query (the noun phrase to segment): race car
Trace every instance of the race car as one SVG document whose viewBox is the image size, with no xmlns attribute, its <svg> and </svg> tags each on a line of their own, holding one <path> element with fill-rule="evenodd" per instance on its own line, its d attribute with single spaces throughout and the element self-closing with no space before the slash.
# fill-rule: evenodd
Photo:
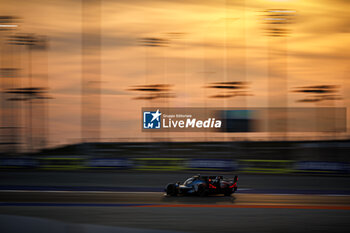
<svg viewBox="0 0 350 233">
<path fill-rule="evenodd" d="M 223 176 L 205 176 L 197 175 L 187 179 L 184 183 L 180 183 L 182 182 L 170 183 L 165 187 L 165 191 L 168 196 L 177 196 L 178 194 L 183 195 L 189 194 L 203 196 L 220 194 L 224 194 L 225 196 L 229 196 L 237 190 L 238 175 L 231 179 L 224 179 Z"/>
</svg>

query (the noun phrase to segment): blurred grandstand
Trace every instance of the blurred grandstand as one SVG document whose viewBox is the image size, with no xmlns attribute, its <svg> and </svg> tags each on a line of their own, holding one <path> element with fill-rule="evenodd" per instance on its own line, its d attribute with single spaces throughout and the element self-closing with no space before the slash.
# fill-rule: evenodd
<svg viewBox="0 0 350 233">
<path fill-rule="evenodd" d="M 112 142 L 90 143 L 82 143 L 70 145 L 50 149 L 46 149 L 31 155 L 42 156 L 62 156 L 105 157 L 109 158 L 128 157 L 141 157 L 157 158 L 161 157 L 172 158 L 204 158 L 211 159 L 219 158 L 242 159 L 293 159 L 316 160 L 341 161 L 349 161 L 350 140 L 330 140 L 328 141 L 259 141 L 225 142 L 131 142 Z"/>
</svg>

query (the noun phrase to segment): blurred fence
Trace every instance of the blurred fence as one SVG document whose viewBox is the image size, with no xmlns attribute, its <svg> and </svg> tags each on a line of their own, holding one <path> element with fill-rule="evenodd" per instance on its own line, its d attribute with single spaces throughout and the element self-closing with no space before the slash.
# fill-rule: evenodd
<svg viewBox="0 0 350 233">
<path fill-rule="evenodd" d="M 38 168 L 43 169 L 53 170 L 57 169 L 64 170 L 72 170 L 81 169 L 85 168 L 85 162 L 83 158 L 75 157 L 45 157 L 43 158 L 38 158 Z"/>
<path fill-rule="evenodd" d="M 294 166 L 293 166 L 296 161 L 290 160 L 255 160 L 252 159 L 248 160 L 239 160 L 239 168 L 241 171 L 255 173 L 289 173 L 294 171 Z"/>
<path fill-rule="evenodd" d="M 161 171 L 175 171 L 182 170 L 186 169 L 185 163 L 186 159 L 176 158 L 136 158 L 130 160 L 132 161 L 134 166 L 133 165 L 132 169 L 139 170 Z"/>
<path fill-rule="evenodd" d="M 350 164 L 346 162 L 312 161 L 284 160 L 276 160 L 236 159 L 201 159 L 179 158 L 95 158 L 73 157 L 42 157 L 38 158 L 26 157 L 21 157 L 17 158 L 0 158 L 0 169 L 21 169 L 66 170 L 122 170 L 161 171 L 186 171 L 190 172 L 199 171 L 233 172 L 254 173 L 267 173 L 271 174 L 275 173 L 280 174 L 287 173 L 296 174 L 304 173 L 333 174 L 350 174 Z"/>
</svg>

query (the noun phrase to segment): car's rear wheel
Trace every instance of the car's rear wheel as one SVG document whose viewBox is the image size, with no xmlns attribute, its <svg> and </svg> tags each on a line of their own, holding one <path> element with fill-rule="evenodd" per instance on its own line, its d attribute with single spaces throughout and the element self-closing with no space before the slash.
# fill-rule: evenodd
<svg viewBox="0 0 350 233">
<path fill-rule="evenodd" d="M 175 185 L 173 184 L 169 184 L 167 187 L 166 191 L 167 195 L 172 196 L 177 196 L 177 190 Z"/>
<path fill-rule="evenodd" d="M 232 193 L 232 189 L 230 188 L 225 188 L 224 191 L 224 195 L 226 196 L 230 196 Z"/>
</svg>

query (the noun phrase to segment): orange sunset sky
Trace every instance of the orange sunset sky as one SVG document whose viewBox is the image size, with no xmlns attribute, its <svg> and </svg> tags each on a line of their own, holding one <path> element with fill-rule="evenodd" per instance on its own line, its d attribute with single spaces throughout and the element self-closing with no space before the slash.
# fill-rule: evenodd
<svg viewBox="0 0 350 233">
<path fill-rule="evenodd" d="M 268 107 L 268 96 L 272 96 L 277 100 L 283 95 L 288 97 L 287 107 L 318 107 L 323 106 L 350 107 L 349 57 L 350 53 L 350 1 L 344 0 L 101 0 L 101 41 L 100 54 L 101 70 L 99 83 L 101 87 L 101 138 L 146 138 L 150 134 L 142 133 L 140 128 L 141 108 L 150 106 L 167 107 Z M 81 122 L 82 42 L 82 31 L 84 19 L 81 0 L 0 0 L 0 15 L 10 15 L 18 17 L 16 32 L 0 32 L 3 66 L 9 58 L 9 52 L 5 44 L 6 33 L 33 33 L 47 36 L 49 40 L 49 48 L 46 56 L 44 51 L 33 51 L 33 83 L 37 86 L 41 86 L 43 74 L 48 71 L 49 95 L 54 98 L 49 100 L 49 146 L 79 141 Z M 293 22 L 285 27 L 290 30 L 287 37 L 270 37 L 266 35 L 265 13 L 266 9 L 286 9 L 294 11 Z M 311 85 L 337 85 L 341 99 L 314 103 L 296 102 L 308 95 L 292 92 L 295 88 Z M 230 98 L 209 98 L 219 91 L 205 88 L 210 82 L 244 81 L 249 83 L 249 96 L 241 96 Z M 138 93 L 130 90 L 131 86 L 148 84 L 173 84 L 171 92 L 176 94 L 176 98 L 149 100 L 137 100 Z M 269 92 L 269 66 L 277 66 L 276 76 L 285 71 L 287 90 L 276 88 Z M 19 80 L 25 83 L 28 61 L 23 50 L 10 51 L 19 60 L 11 65 L 21 68 Z M 142 46 L 139 39 L 147 37 L 160 38 L 167 42 L 166 46 Z M 7 108 L 2 106 L 1 114 L 6 114 Z M 275 54 L 275 58 L 269 60 L 269 53 Z M 191 136 L 204 137 L 200 132 Z M 166 137 L 177 137 L 174 133 Z"/>
</svg>

